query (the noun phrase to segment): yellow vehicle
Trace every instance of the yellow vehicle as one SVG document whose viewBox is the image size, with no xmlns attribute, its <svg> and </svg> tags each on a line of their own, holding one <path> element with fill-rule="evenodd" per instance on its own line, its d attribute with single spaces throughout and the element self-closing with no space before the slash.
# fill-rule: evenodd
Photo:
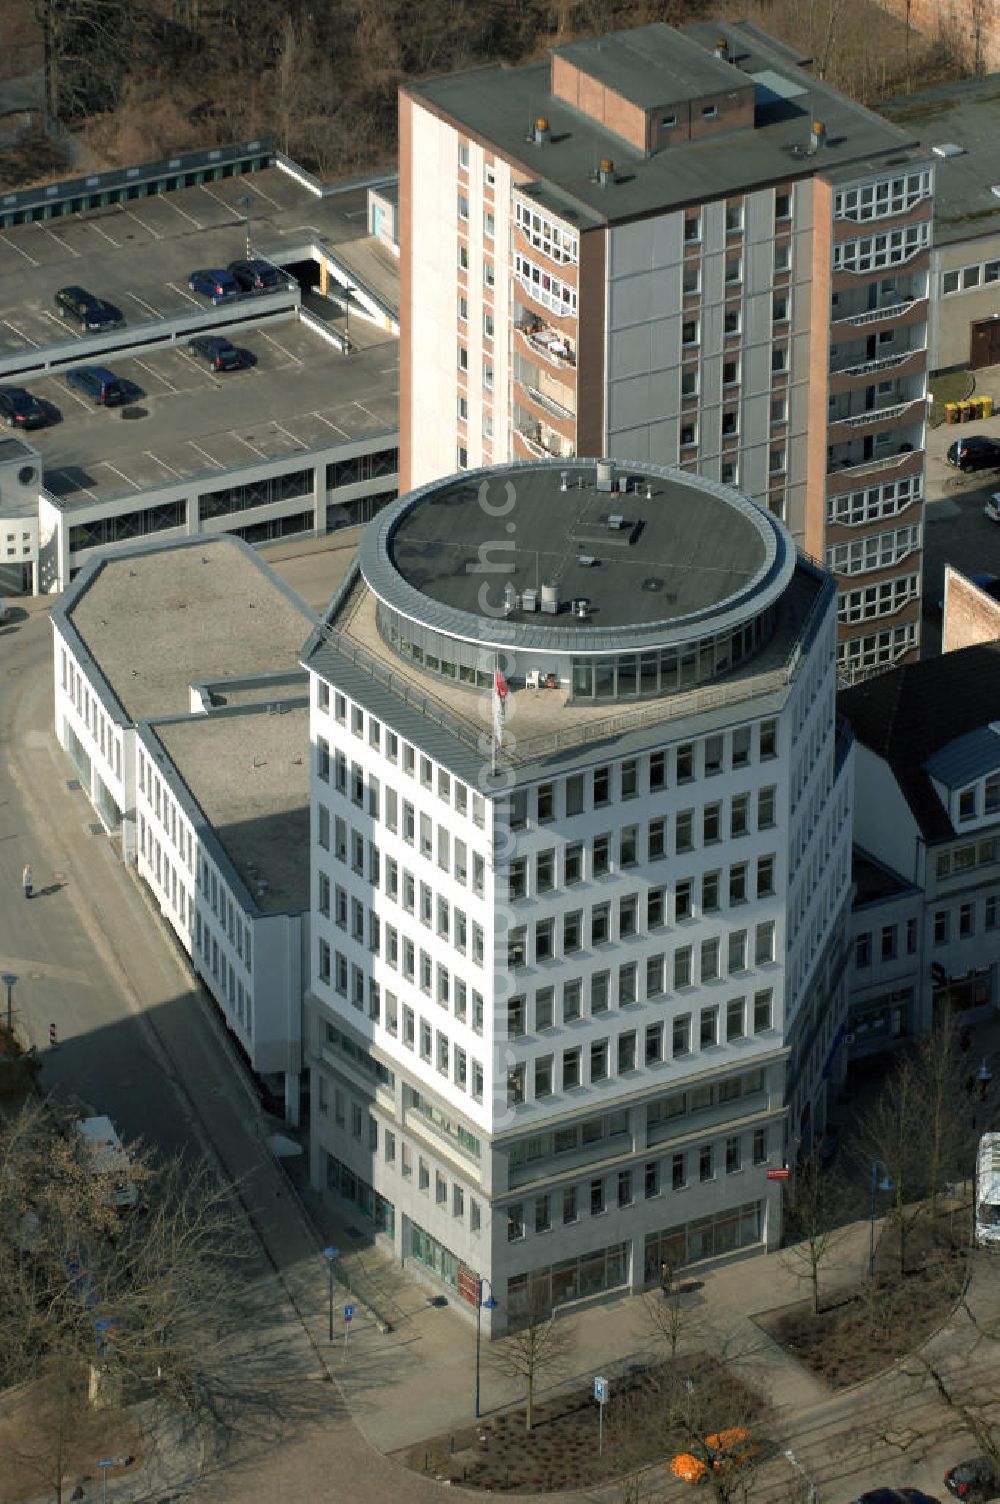
<svg viewBox="0 0 1000 1504">
<path fill-rule="evenodd" d="M 685 1452 L 675 1455 L 670 1465 L 672 1473 L 679 1479 L 687 1483 L 699 1483 L 707 1480 L 710 1470 L 722 1471 L 732 1466 L 744 1467 L 758 1454 L 749 1429 L 745 1427 L 733 1427 L 706 1436 L 704 1445 L 707 1457 L 700 1457 L 691 1452 Z"/>
</svg>

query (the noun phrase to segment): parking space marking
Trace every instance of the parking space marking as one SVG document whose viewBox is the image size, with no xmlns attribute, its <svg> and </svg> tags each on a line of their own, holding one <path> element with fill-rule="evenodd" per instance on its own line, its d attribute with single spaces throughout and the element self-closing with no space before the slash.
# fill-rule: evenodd
<svg viewBox="0 0 1000 1504">
<path fill-rule="evenodd" d="M 36 227 L 52 238 L 60 247 L 68 252 L 78 259 L 84 254 L 72 246 L 60 236 L 46 226 L 36 221 Z"/>
<path fill-rule="evenodd" d="M 204 228 L 203 224 L 192 215 L 185 210 L 174 200 L 173 196 L 168 194 L 163 196 L 163 201 L 169 204 L 175 211 L 198 229 Z"/>
<path fill-rule="evenodd" d="M 82 338 L 82 331 L 74 327 L 66 320 L 52 313 L 48 308 L 40 309 L 40 316 L 57 327 L 61 331 L 63 339 L 68 340 L 72 338 L 78 339 Z"/>
<path fill-rule="evenodd" d="M 84 220 L 81 218 L 80 222 L 100 235 L 112 245 L 116 248 L 120 248 L 122 243 L 116 240 L 110 235 L 98 224 L 93 220 Z"/>
<path fill-rule="evenodd" d="M 117 476 L 133 489 L 137 491 L 141 489 L 140 485 L 119 469 L 108 461 L 103 461 L 103 467 Z"/>
<path fill-rule="evenodd" d="M 340 436 L 346 439 L 351 436 L 346 431 L 326 417 L 325 415 L 314 410 L 310 415 L 318 419 L 329 427 Z"/>
<path fill-rule="evenodd" d="M 204 192 L 213 199 L 231 214 L 236 220 L 242 220 L 246 217 L 235 209 L 216 193 L 205 184 L 203 182 L 200 186 Z"/>
<path fill-rule="evenodd" d="M 205 306 L 187 290 L 171 282 L 166 284 L 168 288 L 176 292 L 188 302 L 194 304 L 197 308 L 201 309 Z"/>
<path fill-rule="evenodd" d="M 299 437 L 292 433 L 280 423 L 274 420 L 272 425 L 274 429 L 284 435 L 297 447 L 304 447 L 303 442 Z"/>
<path fill-rule="evenodd" d="M 183 473 L 175 468 L 151 450 L 148 450 L 144 453 L 157 464 L 176 476 L 181 477 Z"/>
<path fill-rule="evenodd" d="M 263 198 L 275 208 L 280 209 L 281 206 L 278 201 L 264 190 L 255 176 L 249 186 L 248 191 Z"/>
<path fill-rule="evenodd" d="M 219 470 L 226 468 L 219 460 L 194 441 L 189 439 L 188 444 L 201 455 L 214 469 Z"/>
<path fill-rule="evenodd" d="M 73 386 L 66 382 L 63 388 L 64 394 L 71 397 L 83 408 L 88 412 L 93 410 L 94 404 L 82 396 Z"/>
<path fill-rule="evenodd" d="M 137 215 L 133 209 L 125 209 L 123 212 L 136 221 L 145 232 L 157 240 L 164 238 L 159 232 L 148 225 Z"/>
<path fill-rule="evenodd" d="M 268 458 L 266 452 L 240 434 L 233 432 L 232 437 L 243 444 L 261 459 Z"/>
<path fill-rule="evenodd" d="M 304 361 L 291 352 L 265 330 L 261 329 L 258 332 L 285 357 L 289 362 L 299 366 L 303 365 Z"/>
<path fill-rule="evenodd" d="M 163 313 L 144 299 L 129 291 L 123 295 L 133 300 L 142 308 L 156 318 L 163 318 Z"/>
<path fill-rule="evenodd" d="M 135 363 L 171 392 L 175 392 L 179 389 L 171 383 L 159 372 L 152 367 L 146 362 L 140 358 L 134 357 Z"/>
<path fill-rule="evenodd" d="M 42 264 L 33 257 L 19 245 L 12 241 L 5 235 L 0 234 L 0 240 L 14 250 L 32 265 L 37 266 Z"/>
<path fill-rule="evenodd" d="M 37 348 L 37 342 L 33 340 L 14 325 L 7 319 L 2 319 L 1 322 L 15 334 L 15 336 L 26 344 L 31 346 Z"/>
<path fill-rule="evenodd" d="M 99 499 L 96 493 L 74 476 L 71 480 L 72 493 L 82 491 L 92 500 L 96 501 Z M 68 470 L 62 469 L 47 472 L 53 482 L 57 482 L 62 475 L 70 479 Z M 53 485 L 54 494 L 59 495 L 58 487 Z"/>
</svg>

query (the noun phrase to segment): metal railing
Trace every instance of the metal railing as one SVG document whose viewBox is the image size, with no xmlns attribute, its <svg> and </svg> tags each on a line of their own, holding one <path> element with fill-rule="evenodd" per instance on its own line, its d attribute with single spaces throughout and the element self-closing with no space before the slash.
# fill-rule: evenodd
<svg viewBox="0 0 1000 1504">
<path fill-rule="evenodd" d="M 854 364 L 831 363 L 830 375 L 861 376 L 898 367 L 915 355 L 925 353 L 925 347 L 911 347 L 904 351 Z"/>
<path fill-rule="evenodd" d="M 561 421 L 575 422 L 576 415 L 570 410 L 529 384 L 525 384 L 524 389 L 530 399 L 539 405 L 551 416 Z"/>
<path fill-rule="evenodd" d="M 859 471 L 881 472 L 895 468 L 905 463 L 915 455 L 920 455 L 923 451 L 915 448 L 896 455 L 845 462 L 835 461 L 828 466 L 827 475 L 834 476 Z"/>
<path fill-rule="evenodd" d="M 532 351 L 545 357 L 550 363 L 560 366 L 575 369 L 576 365 L 575 355 L 569 347 L 565 346 L 565 353 L 561 353 L 540 338 L 540 331 L 518 324 L 515 327 L 528 343 Z"/>
<path fill-rule="evenodd" d="M 858 414 L 838 416 L 832 413 L 829 420 L 830 426 L 840 424 L 853 428 L 860 427 L 874 423 L 898 418 L 909 408 L 925 399 L 917 397 L 908 399 L 885 407 L 875 407 Z"/>
<path fill-rule="evenodd" d="M 926 301 L 923 297 L 908 296 L 902 297 L 873 309 L 864 310 L 855 314 L 846 314 L 833 321 L 835 324 L 846 323 L 854 327 L 861 327 L 889 319 L 907 311 L 917 302 Z"/>
</svg>

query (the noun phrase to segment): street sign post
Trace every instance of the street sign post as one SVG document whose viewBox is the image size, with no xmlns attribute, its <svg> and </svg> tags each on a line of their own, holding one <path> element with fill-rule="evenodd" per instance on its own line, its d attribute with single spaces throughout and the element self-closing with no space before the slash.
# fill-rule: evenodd
<svg viewBox="0 0 1000 1504">
<path fill-rule="evenodd" d="M 344 1321 L 345 1347 L 345 1354 L 347 1350 L 351 1321 L 352 1322 L 354 1314 L 354 1306 L 349 1304 L 344 1307 L 343 1317 Z"/>
<path fill-rule="evenodd" d="M 125 1467 L 133 1460 L 130 1455 L 103 1458 L 96 1461 L 97 1468 L 101 1470 L 103 1483 L 103 1504 L 107 1504 L 107 1481 L 108 1469 L 115 1467 Z"/>
<path fill-rule="evenodd" d="M 609 1382 L 606 1377 L 594 1376 L 594 1397 L 599 1407 L 599 1456 L 602 1455 L 603 1443 L 603 1409 L 609 1398 Z"/>
<path fill-rule="evenodd" d="M 790 1169 L 787 1167 L 776 1168 L 768 1169 L 766 1173 L 766 1179 L 771 1180 L 788 1180 L 790 1177 Z"/>
</svg>

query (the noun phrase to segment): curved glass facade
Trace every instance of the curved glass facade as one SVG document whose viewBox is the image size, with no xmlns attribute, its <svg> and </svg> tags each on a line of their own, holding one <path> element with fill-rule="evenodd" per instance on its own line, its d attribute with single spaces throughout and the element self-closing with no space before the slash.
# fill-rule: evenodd
<svg viewBox="0 0 1000 1504">
<path fill-rule="evenodd" d="M 740 625 L 682 643 L 641 652 L 577 655 L 555 650 L 547 653 L 507 647 L 503 651 L 508 676 L 515 684 L 533 670 L 545 675 L 555 673 L 570 689 L 572 701 L 629 702 L 689 690 L 721 677 L 759 651 L 769 641 L 774 625 L 774 607 L 769 607 Z M 375 611 L 379 634 L 396 653 L 424 673 L 476 688 L 489 688 L 492 681 L 494 650 L 482 643 L 456 638 L 405 617 L 379 602 Z"/>
</svg>

